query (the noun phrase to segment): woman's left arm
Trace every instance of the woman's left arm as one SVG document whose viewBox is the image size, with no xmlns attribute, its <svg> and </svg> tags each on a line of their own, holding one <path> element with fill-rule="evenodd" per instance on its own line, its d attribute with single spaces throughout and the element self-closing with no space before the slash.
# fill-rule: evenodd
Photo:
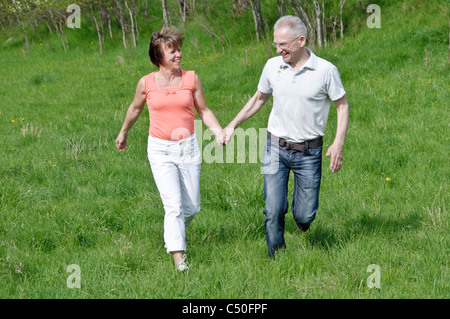
<svg viewBox="0 0 450 319">
<path fill-rule="evenodd" d="M 212 111 L 208 107 L 204 95 L 201 81 L 199 77 L 195 74 L 195 82 L 194 101 L 196 109 L 201 119 L 209 129 L 211 129 L 216 136 L 216 140 L 219 145 L 223 145 L 223 135 L 222 128 L 220 124 Z"/>
</svg>

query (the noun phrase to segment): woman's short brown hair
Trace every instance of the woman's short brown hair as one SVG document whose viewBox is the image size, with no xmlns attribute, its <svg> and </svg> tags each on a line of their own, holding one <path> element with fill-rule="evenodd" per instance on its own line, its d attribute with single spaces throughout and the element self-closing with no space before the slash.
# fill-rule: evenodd
<svg viewBox="0 0 450 319">
<path fill-rule="evenodd" d="M 161 31 L 153 32 L 150 42 L 149 52 L 149 56 L 152 63 L 158 67 L 162 64 L 164 44 L 169 47 L 172 47 L 176 49 L 181 48 L 184 40 L 183 34 L 174 27 L 164 27 Z"/>
</svg>

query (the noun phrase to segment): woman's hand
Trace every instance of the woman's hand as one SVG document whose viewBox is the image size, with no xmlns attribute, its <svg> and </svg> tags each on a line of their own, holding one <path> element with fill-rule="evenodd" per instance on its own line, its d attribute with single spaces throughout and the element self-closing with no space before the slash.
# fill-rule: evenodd
<svg viewBox="0 0 450 319">
<path fill-rule="evenodd" d="M 120 133 L 116 140 L 116 147 L 117 147 L 119 151 L 124 151 L 126 148 L 127 144 L 126 140 L 126 136 Z"/>
<path fill-rule="evenodd" d="M 128 132 L 137 120 L 143 110 L 146 101 L 145 88 L 145 77 L 142 77 L 137 84 L 135 96 L 133 101 L 129 107 L 126 115 L 124 123 L 120 132 L 116 140 L 116 147 L 121 151 L 125 150 L 127 145 L 126 140 Z"/>
</svg>

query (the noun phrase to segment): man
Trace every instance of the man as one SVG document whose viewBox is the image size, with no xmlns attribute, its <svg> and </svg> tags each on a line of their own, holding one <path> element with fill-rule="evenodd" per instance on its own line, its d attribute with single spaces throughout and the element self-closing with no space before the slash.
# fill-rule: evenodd
<svg viewBox="0 0 450 319">
<path fill-rule="evenodd" d="M 268 255 L 272 257 L 278 249 L 286 247 L 284 239 L 284 221 L 288 206 L 287 198 L 289 172 L 293 170 L 295 183 L 291 209 L 298 228 L 301 232 L 306 232 L 315 218 L 318 206 L 322 159 L 322 140 L 332 100 L 337 107 L 337 129 L 334 141 L 327 151 L 325 156 L 330 157 L 330 170 L 334 173 L 340 170 L 342 163 L 342 150 L 348 126 L 349 108 L 338 70 L 332 63 L 318 57 L 305 46 L 307 34 L 306 25 L 296 16 L 284 16 L 278 20 L 274 26 L 274 45 L 280 55 L 267 61 L 261 76 L 256 93 L 224 130 L 225 143 L 229 142 L 236 127 L 260 110 L 272 93 L 273 97 L 273 106 L 268 123 L 268 136 L 263 157 L 264 189 L 265 207 L 265 228 L 268 251 Z"/>
</svg>

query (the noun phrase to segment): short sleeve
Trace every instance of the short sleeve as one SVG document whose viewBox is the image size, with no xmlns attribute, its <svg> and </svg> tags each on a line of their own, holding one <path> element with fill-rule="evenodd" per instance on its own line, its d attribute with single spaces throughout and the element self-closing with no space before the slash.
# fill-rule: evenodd
<svg viewBox="0 0 450 319">
<path fill-rule="evenodd" d="M 328 95 L 332 101 L 335 101 L 343 97 L 346 93 L 342 84 L 339 72 L 333 64 L 329 71 L 327 77 L 327 91 Z"/>
<path fill-rule="evenodd" d="M 266 94 L 271 94 L 272 92 L 272 88 L 269 80 L 268 73 L 269 73 L 268 70 L 269 68 L 267 62 L 262 72 L 258 85 L 258 90 L 263 93 Z"/>
</svg>

